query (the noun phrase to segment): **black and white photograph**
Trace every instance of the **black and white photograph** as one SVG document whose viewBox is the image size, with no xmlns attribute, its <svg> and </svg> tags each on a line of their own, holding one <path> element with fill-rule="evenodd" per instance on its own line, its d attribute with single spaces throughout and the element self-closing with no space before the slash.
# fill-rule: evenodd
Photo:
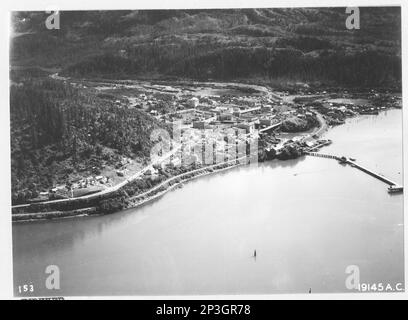
<svg viewBox="0 0 408 320">
<path fill-rule="evenodd" d="M 9 134 L 8 175 L 3 175 L 2 189 L 10 197 L 7 214 L 11 223 L 12 291 L 13 298 L 60 297 L 153 297 L 228 296 L 346 294 L 355 296 L 373 293 L 401 294 L 405 292 L 404 231 L 403 89 L 402 5 L 338 6 L 275 6 L 272 0 L 267 7 L 233 7 L 173 8 L 165 1 L 160 8 L 137 8 L 137 3 L 130 3 L 127 9 L 73 9 L 14 10 L 9 13 L 8 119 L 1 119 Z M 231 311 L 249 315 L 250 307 L 245 306 Z"/>
</svg>

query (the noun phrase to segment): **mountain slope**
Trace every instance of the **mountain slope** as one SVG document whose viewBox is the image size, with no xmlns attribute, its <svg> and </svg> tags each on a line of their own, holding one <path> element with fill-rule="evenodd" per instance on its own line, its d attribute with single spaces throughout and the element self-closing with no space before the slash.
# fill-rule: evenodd
<svg viewBox="0 0 408 320">
<path fill-rule="evenodd" d="M 110 100 L 101 98 L 98 94 L 89 90 L 82 91 L 62 82 L 47 79 L 43 80 L 27 81 L 18 85 L 12 85 L 10 95 L 11 160 L 13 203 L 20 203 L 28 199 L 36 197 L 40 191 L 47 190 L 54 185 L 63 184 L 78 177 L 86 177 L 90 175 L 98 175 L 103 168 L 110 167 L 115 168 L 121 161 L 124 156 L 141 161 L 148 161 L 153 143 L 150 139 L 151 130 L 164 127 L 157 120 L 142 111 L 118 107 Z"/>
<path fill-rule="evenodd" d="M 12 39 L 11 64 L 21 66 L 55 67 L 64 70 L 65 74 L 81 77 L 103 76 L 116 77 L 136 77 L 151 74 L 155 75 L 205 79 L 235 79 L 245 77 L 263 77 L 267 79 L 288 79 L 308 81 L 330 81 L 352 85 L 360 84 L 377 85 L 400 80 L 401 39 L 401 26 L 400 8 L 361 8 L 361 30 L 347 30 L 345 26 L 347 15 L 344 8 L 247 9 L 225 10 L 163 10 L 129 11 L 95 11 L 61 12 L 61 30 L 46 30 L 44 23 L 47 13 L 20 12 L 15 14 L 13 20 L 15 35 Z"/>
</svg>

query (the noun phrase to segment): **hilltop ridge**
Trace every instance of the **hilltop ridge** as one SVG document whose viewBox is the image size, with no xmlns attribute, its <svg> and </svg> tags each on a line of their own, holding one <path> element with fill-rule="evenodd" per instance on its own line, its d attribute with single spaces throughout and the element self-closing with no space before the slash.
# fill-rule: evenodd
<svg viewBox="0 0 408 320">
<path fill-rule="evenodd" d="M 21 66 L 38 66 L 62 70 L 63 74 L 79 77 L 105 77 L 118 78 L 147 76 L 166 77 L 178 77 L 205 80 L 211 79 L 226 80 L 246 78 L 262 78 L 271 81 L 322 81 L 338 83 L 345 85 L 381 85 L 399 80 L 401 64 L 401 16 L 399 7 L 361 8 L 361 15 L 361 30 L 349 30 L 344 26 L 347 15 L 344 8 L 243 9 L 217 10 L 154 10 L 132 11 L 71 11 L 61 12 L 61 30 L 46 30 L 44 23 L 47 13 L 20 12 L 14 13 L 11 64 Z"/>
</svg>

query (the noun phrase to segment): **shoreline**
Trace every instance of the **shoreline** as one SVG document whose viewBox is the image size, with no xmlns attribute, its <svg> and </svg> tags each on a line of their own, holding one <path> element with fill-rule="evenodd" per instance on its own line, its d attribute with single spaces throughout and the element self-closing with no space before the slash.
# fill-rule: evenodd
<svg viewBox="0 0 408 320">
<path fill-rule="evenodd" d="M 137 208 L 152 201 L 181 186 L 182 184 L 201 177 L 212 174 L 225 171 L 242 165 L 249 165 L 246 163 L 239 163 L 218 169 L 214 169 L 212 168 L 241 160 L 248 157 L 244 157 L 242 158 L 236 159 L 187 172 L 177 176 L 172 177 L 139 195 L 133 196 L 126 200 L 134 201 L 132 199 L 143 197 L 147 194 L 147 199 L 143 199 L 139 202 L 127 205 L 120 211 Z M 79 217 L 100 216 L 117 213 L 118 212 L 108 213 L 82 213 L 81 211 L 91 208 L 86 208 L 69 211 L 63 211 L 41 212 L 28 213 L 12 214 L 12 223 L 27 222 L 44 221 L 48 220 L 65 219 Z M 149 196 L 148 195 L 158 189 L 159 189 L 170 182 L 185 175 L 189 175 L 195 172 L 204 171 L 209 169 L 213 169 L 213 171 L 200 173 L 198 174 L 180 181 L 172 185 L 168 185 L 164 190 Z M 307 134 L 303 137 L 308 140 L 314 134 L 318 133 L 319 136 L 328 131 L 332 126 L 327 125 L 326 121 L 322 121 L 320 126 L 315 128 L 312 133 Z M 97 207 L 92 207 L 93 211 L 97 211 Z M 30 217 L 28 219 L 24 219 L 25 215 Z M 17 220 L 13 219 L 15 215 L 18 219 Z"/>
<path fill-rule="evenodd" d="M 218 173 L 232 169 L 241 166 L 247 165 L 249 164 L 241 163 L 237 163 L 239 164 L 232 165 L 224 168 L 220 168 L 220 169 L 208 172 L 204 172 L 200 174 L 187 178 L 186 179 L 169 186 L 169 187 L 164 190 L 149 197 L 139 202 L 135 203 L 124 209 L 125 210 L 136 208 L 156 199 L 175 189 L 182 187 L 183 184 L 196 179 L 199 178 L 213 174 Z M 136 196 L 134 197 L 138 197 L 140 196 Z"/>
<path fill-rule="evenodd" d="M 249 165 L 246 162 L 242 163 L 238 161 L 248 157 L 240 158 L 194 170 L 193 172 L 205 171 L 187 178 L 181 180 L 165 188 L 164 190 L 154 194 L 140 201 L 126 206 L 121 211 L 137 208 L 154 200 L 163 196 L 167 193 L 177 188 L 180 188 L 183 184 L 195 179 L 205 176 L 229 170 L 244 165 Z M 109 213 L 98 213 L 96 207 L 89 207 L 91 208 L 86 208 L 68 211 L 60 211 L 44 212 L 28 213 L 12 214 L 12 223 L 16 223 L 42 221 L 73 218 L 80 217 L 101 216 L 118 213 L 117 212 Z M 187 172 L 180 175 L 172 177 L 142 194 L 131 197 L 127 200 L 133 201 L 133 199 L 143 197 L 162 187 L 173 180 L 180 178 L 181 176 L 190 175 L 192 172 Z M 238 163 L 217 169 L 213 167 L 225 165 L 231 162 L 238 162 Z M 214 169 L 211 171 L 207 171 L 205 170 Z"/>
<path fill-rule="evenodd" d="M 86 216 L 100 216 L 110 214 L 114 214 L 121 211 L 136 208 L 156 199 L 175 189 L 185 183 L 203 176 L 225 171 L 242 165 L 248 165 L 248 157 L 246 156 L 240 158 L 216 164 L 186 172 L 168 179 L 162 182 L 158 185 L 138 195 L 132 196 L 126 199 L 126 202 L 130 201 L 131 203 L 126 203 L 123 209 L 111 213 L 95 212 L 99 210 L 96 206 L 64 211 L 37 212 L 21 213 L 12 214 L 12 222 L 30 222 L 63 219 Z M 312 132 L 304 135 L 303 139 L 307 140 L 312 138 L 312 136 L 316 135 L 320 137 L 329 131 L 333 126 L 327 124 L 327 123 L 319 113 L 320 126 L 315 128 Z M 171 182 L 181 178 L 181 180 L 173 184 L 167 185 Z M 138 203 L 133 201 L 138 198 L 143 198 Z M 153 192 L 164 187 L 165 189 L 156 193 Z M 191 175 L 192 173 L 194 175 L 183 179 L 183 176 Z M 245 163 L 240 163 L 242 159 L 246 159 Z M 228 165 L 233 162 L 239 162 L 232 165 Z M 216 169 L 219 166 L 224 166 L 228 166 Z M 354 117 L 346 117 L 350 119 Z M 152 193 L 155 193 L 150 196 L 148 196 Z M 211 169 L 213 171 L 206 171 Z"/>
</svg>

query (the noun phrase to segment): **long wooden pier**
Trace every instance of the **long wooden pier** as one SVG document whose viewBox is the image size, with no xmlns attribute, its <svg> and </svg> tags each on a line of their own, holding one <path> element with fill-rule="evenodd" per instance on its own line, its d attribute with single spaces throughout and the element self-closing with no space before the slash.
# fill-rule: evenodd
<svg viewBox="0 0 408 320">
<path fill-rule="evenodd" d="M 354 161 L 352 161 L 349 159 L 347 159 L 346 162 L 352 166 L 357 168 L 362 171 L 380 180 L 391 186 L 399 186 L 399 184 L 384 176 L 374 172 L 371 170 L 363 166 L 358 164 Z"/>
<path fill-rule="evenodd" d="M 340 163 L 347 164 L 360 170 L 387 184 L 389 185 L 388 191 L 391 192 L 402 192 L 403 190 L 403 186 L 402 186 L 390 179 L 382 175 L 377 173 L 372 170 L 365 167 L 357 163 L 349 158 L 342 156 L 342 157 L 334 155 L 320 153 L 307 151 L 303 154 L 310 156 L 311 156 L 334 159 L 339 161 Z"/>
<path fill-rule="evenodd" d="M 336 160 L 340 160 L 341 158 L 334 155 L 318 153 L 316 152 L 312 152 L 308 151 L 308 152 L 303 153 L 310 156 L 312 156 L 326 158 L 334 159 Z"/>
</svg>

